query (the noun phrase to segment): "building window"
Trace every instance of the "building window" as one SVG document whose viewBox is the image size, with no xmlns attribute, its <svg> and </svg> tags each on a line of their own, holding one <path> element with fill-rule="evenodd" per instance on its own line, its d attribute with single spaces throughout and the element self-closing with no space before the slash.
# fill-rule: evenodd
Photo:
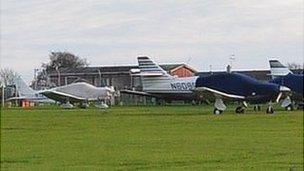
<svg viewBox="0 0 304 171">
<path fill-rule="evenodd" d="M 110 86 L 110 79 L 108 78 L 102 78 L 101 81 L 101 87 L 108 86 Z"/>
</svg>

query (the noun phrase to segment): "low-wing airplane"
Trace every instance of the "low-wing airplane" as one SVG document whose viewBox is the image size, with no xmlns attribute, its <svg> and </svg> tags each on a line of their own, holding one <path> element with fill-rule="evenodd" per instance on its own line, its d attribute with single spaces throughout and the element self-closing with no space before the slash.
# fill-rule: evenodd
<svg viewBox="0 0 304 171">
<path fill-rule="evenodd" d="M 36 91 L 29 87 L 21 77 L 19 76 L 14 79 L 14 84 L 16 89 L 17 97 L 12 97 L 7 99 L 6 101 L 19 100 L 26 100 L 34 102 L 45 103 L 54 103 L 54 101 L 50 99 L 39 93 L 39 91 Z"/>
<path fill-rule="evenodd" d="M 7 101 L 12 100 L 27 100 L 35 102 L 48 103 L 57 101 L 62 103 L 62 107 L 66 108 L 70 108 L 74 107 L 73 103 L 80 103 L 83 108 L 87 107 L 89 101 L 94 101 L 101 102 L 95 106 L 101 108 L 108 108 L 106 102 L 112 95 L 115 92 L 113 88 L 105 87 L 96 87 L 90 84 L 83 82 L 68 84 L 70 85 L 61 86 L 46 90 L 36 91 L 32 89 L 19 77 L 14 80 L 17 92 L 18 92 L 19 97 L 14 97 L 7 99 Z"/>
<path fill-rule="evenodd" d="M 81 107 L 87 107 L 89 101 L 97 101 L 102 102 L 98 105 L 96 105 L 96 107 L 103 108 L 108 108 L 108 105 L 105 103 L 112 95 L 115 92 L 113 88 L 105 87 L 96 87 L 90 84 L 83 82 L 77 82 L 79 83 L 74 83 L 63 86 L 56 87 L 51 89 L 45 90 L 38 92 L 49 98 L 59 102 L 62 103 L 64 108 L 71 108 L 74 106 L 70 103 L 81 103 Z"/>
<path fill-rule="evenodd" d="M 197 76 L 180 78 L 176 77 L 170 75 L 157 64 L 148 57 L 144 56 L 138 58 L 138 62 L 139 68 L 138 72 L 131 73 L 132 75 L 136 75 L 141 77 L 142 91 L 125 90 L 120 91 L 124 93 L 155 97 L 167 100 L 190 100 L 199 99 L 199 97 L 192 91 L 195 87 L 195 82 L 198 77 Z"/>
<path fill-rule="evenodd" d="M 275 112 L 271 104 L 273 101 L 278 102 L 280 98 L 290 91 L 290 89 L 284 86 L 280 86 L 276 84 L 270 83 L 266 83 L 262 82 L 250 77 L 243 74 L 235 73 L 226 73 L 222 74 L 211 75 L 206 77 L 200 77 L 196 80 L 196 84 L 195 92 L 201 95 L 205 100 L 209 100 L 214 101 L 214 114 L 220 114 L 227 108 L 223 101 L 238 101 L 242 103 L 242 105 L 238 106 L 235 110 L 236 113 L 244 113 L 244 111 L 247 106 L 246 102 L 250 102 L 255 104 L 260 103 L 270 102 L 268 107 L 265 113 L 271 113 Z"/>
<path fill-rule="evenodd" d="M 287 67 L 283 65 L 277 60 L 269 60 L 271 75 L 273 79 L 272 78 L 271 82 L 274 83 L 290 88 L 292 92 L 291 97 L 291 99 L 288 95 L 283 101 L 281 105 L 283 107 L 287 110 L 293 110 L 294 106 L 292 101 L 296 101 L 298 104 L 303 106 L 303 99 L 304 101 L 303 94 L 303 86 L 304 78 L 303 74 L 293 74 Z"/>
</svg>

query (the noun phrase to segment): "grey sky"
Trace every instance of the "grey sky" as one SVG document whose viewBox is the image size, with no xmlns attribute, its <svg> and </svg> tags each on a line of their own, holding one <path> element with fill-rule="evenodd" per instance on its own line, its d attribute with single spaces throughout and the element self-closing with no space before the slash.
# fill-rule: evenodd
<svg viewBox="0 0 304 171">
<path fill-rule="evenodd" d="M 199 0 L 175 0 L 149 1 L 135 0 L 131 1 L 67 0 L 56 1 L 52 0 L 29 0 L 25 1 L 13 0 L 1 0 L 1 67 L 10 67 L 18 72 L 29 82 L 33 76 L 33 69 L 40 67 L 42 62 L 48 62 L 49 51 L 69 51 L 82 57 L 86 57 L 92 66 L 103 65 L 136 64 L 136 56 L 141 55 L 148 55 L 158 62 L 163 63 L 187 63 L 199 70 L 209 70 L 210 64 L 214 70 L 223 70 L 228 63 L 230 54 L 235 54 L 234 69 L 263 69 L 268 68 L 268 59 L 273 58 L 280 59 L 283 63 L 292 62 L 303 63 L 303 19 L 303 0 L 267 0 L 263 1 L 255 0 L 246 1 L 236 0 L 212 0 L 207 1 Z"/>
</svg>

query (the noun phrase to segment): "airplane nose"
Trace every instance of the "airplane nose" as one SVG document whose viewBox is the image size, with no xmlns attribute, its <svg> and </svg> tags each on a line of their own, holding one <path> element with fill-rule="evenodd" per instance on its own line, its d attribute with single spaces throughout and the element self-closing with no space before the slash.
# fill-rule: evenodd
<svg viewBox="0 0 304 171">
<path fill-rule="evenodd" d="M 113 86 L 110 87 L 110 92 L 113 93 L 115 93 L 115 90 Z"/>
<path fill-rule="evenodd" d="M 108 96 L 112 96 L 115 92 L 115 90 L 113 86 L 109 87 L 106 87 L 107 93 Z"/>
</svg>

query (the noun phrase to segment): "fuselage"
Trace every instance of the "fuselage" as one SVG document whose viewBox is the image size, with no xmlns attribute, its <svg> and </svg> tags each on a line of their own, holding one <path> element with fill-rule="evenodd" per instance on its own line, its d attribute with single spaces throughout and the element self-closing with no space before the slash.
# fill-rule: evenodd
<svg viewBox="0 0 304 171">
<path fill-rule="evenodd" d="M 88 101 L 95 101 L 99 99 L 106 99 L 109 95 L 110 90 L 106 87 L 96 87 L 92 85 L 82 82 L 78 82 L 80 83 L 73 83 L 68 85 L 52 88 L 41 93 L 45 95 L 45 96 L 51 99 L 64 103 L 68 102 L 66 101 L 73 102 L 80 102 L 85 100 Z"/>
<path fill-rule="evenodd" d="M 265 102 L 274 99 L 278 95 L 279 91 L 279 85 L 278 85 L 271 83 L 265 83 L 257 80 L 245 75 L 236 73 L 224 73 L 226 74 L 221 74 L 213 75 L 206 77 L 201 77 L 197 79 L 196 83 L 196 87 L 206 87 L 226 94 L 231 95 L 237 96 L 244 97 L 244 100 L 254 102 L 252 103 L 256 103 Z"/>
<path fill-rule="evenodd" d="M 196 95 L 193 91 L 195 87 L 195 83 L 197 78 L 199 78 L 197 76 L 191 77 L 185 77 L 179 78 L 177 77 L 167 76 L 165 77 L 142 77 L 142 81 L 143 91 L 144 91 L 158 97 L 166 99 L 179 100 L 193 100 L 198 99 Z"/>
</svg>

